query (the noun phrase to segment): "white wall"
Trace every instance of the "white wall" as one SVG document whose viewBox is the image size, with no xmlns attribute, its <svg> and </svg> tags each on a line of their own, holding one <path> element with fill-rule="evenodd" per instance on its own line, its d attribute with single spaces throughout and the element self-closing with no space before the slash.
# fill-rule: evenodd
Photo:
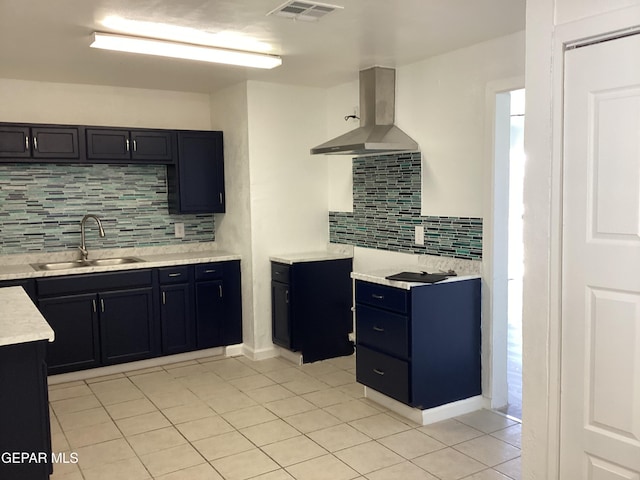
<svg viewBox="0 0 640 480">
<path fill-rule="evenodd" d="M 538 0 L 527 3 L 526 34 L 526 111 L 525 150 L 527 155 L 524 196 L 524 249 L 525 261 L 523 319 L 523 432 L 522 479 L 527 480 L 558 479 L 559 374 L 560 308 L 559 292 L 561 207 L 562 75 L 563 54 L 560 43 L 603 34 L 635 26 L 640 23 L 640 2 L 636 0 Z"/>
<path fill-rule="evenodd" d="M 272 84 L 252 81 L 247 84 L 250 185 L 251 231 L 255 333 L 254 340 L 256 354 L 272 348 L 271 337 L 270 256 L 280 254 L 314 250 L 324 250 L 328 241 L 328 170 L 326 157 L 320 156 L 310 156 L 309 149 L 326 138 L 325 116 L 317 112 L 324 112 L 326 92 L 320 89 Z"/>
<path fill-rule="evenodd" d="M 485 193 L 484 172 L 486 165 L 485 91 L 488 83 L 497 80 L 524 75 L 524 32 L 520 32 L 398 68 L 396 74 L 396 124 L 418 142 L 423 156 L 422 215 L 483 217 Z M 333 100 L 327 105 L 329 138 L 353 127 L 345 129 L 343 117 L 352 112 L 353 105 L 358 103 L 357 81 L 330 89 L 329 98 Z M 352 198 L 344 186 L 350 185 L 351 161 L 339 158 L 331 162 L 330 177 L 331 186 L 329 204 L 332 210 L 351 211 Z"/>
<path fill-rule="evenodd" d="M 210 129 L 211 123 L 208 95 L 192 93 L 127 88 L 0 79 L 0 121 L 10 122 L 75 124 L 86 125 L 123 126 L 155 128 Z"/>
<path fill-rule="evenodd" d="M 241 255 L 243 327 L 243 340 L 246 348 L 254 349 L 254 333 L 256 329 L 254 323 L 252 275 L 251 208 L 249 181 L 250 170 L 249 159 L 247 90 L 246 83 L 241 83 L 222 90 L 211 96 L 211 125 L 214 130 L 222 130 L 224 142 L 226 213 L 216 215 L 216 242 L 221 249 Z"/>
<path fill-rule="evenodd" d="M 556 14 L 556 19 L 555 23 L 558 25 L 568 23 L 572 21 L 600 14 L 609 12 L 626 7 L 629 7 L 640 3 L 636 0 L 559 0 L 555 2 Z"/>
</svg>

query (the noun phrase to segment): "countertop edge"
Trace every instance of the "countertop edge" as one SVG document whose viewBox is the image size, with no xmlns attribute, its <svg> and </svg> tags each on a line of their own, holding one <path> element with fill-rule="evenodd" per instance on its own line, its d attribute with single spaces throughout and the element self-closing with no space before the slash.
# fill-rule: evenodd
<svg viewBox="0 0 640 480">
<path fill-rule="evenodd" d="M 36 270 L 29 264 L 19 265 L 11 265 L 10 269 L 15 271 L 2 273 L 3 265 L 0 265 L 0 281 L 9 280 L 16 280 L 34 278 L 42 278 L 56 276 L 62 276 L 117 271 L 135 270 L 140 269 L 203 263 L 241 260 L 241 255 L 222 251 L 213 250 L 208 252 L 203 251 L 186 253 L 152 254 L 150 255 L 135 255 L 142 260 L 142 262 L 110 266 L 93 266 L 68 269 L 44 271 Z M 9 265 L 4 267 L 9 270 Z"/>
<path fill-rule="evenodd" d="M 308 252 L 273 255 L 269 257 L 269 261 L 291 265 L 298 263 L 305 263 L 319 261 L 326 261 L 346 259 L 352 259 L 354 255 L 337 252 L 325 251 L 320 251 L 316 252 Z"/>
<path fill-rule="evenodd" d="M 452 276 L 438 282 L 433 283 L 411 282 L 389 280 L 385 278 L 386 275 L 372 273 L 352 272 L 350 277 L 355 280 L 359 280 L 388 286 L 408 290 L 412 288 L 421 286 L 448 283 L 481 278 L 481 276 L 476 274 L 466 275 Z"/>
<path fill-rule="evenodd" d="M 53 341 L 55 336 L 54 332 L 24 290 L 20 287 L 6 287 L 0 289 L 0 302 L 4 306 L 0 314 L 0 347 L 20 344 L 44 340 Z"/>
</svg>

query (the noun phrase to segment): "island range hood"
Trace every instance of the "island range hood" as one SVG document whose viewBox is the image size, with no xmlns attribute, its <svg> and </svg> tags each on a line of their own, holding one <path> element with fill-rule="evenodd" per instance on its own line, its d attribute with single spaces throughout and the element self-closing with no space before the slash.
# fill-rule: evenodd
<svg viewBox="0 0 640 480">
<path fill-rule="evenodd" d="M 395 109 L 395 68 L 373 67 L 359 72 L 360 108 L 360 127 L 326 142 L 311 149 L 311 154 L 344 154 L 359 155 L 418 150 L 418 144 L 410 137 L 400 129 L 394 125 Z"/>
</svg>

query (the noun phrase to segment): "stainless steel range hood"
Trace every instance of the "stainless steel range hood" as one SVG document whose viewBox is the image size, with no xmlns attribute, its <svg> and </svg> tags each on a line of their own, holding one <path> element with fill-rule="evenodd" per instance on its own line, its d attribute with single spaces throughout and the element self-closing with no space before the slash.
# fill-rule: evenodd
<svg viewBox="0 0 640 480">
<path fill-rule="evenodd" d="M 400 129 L 394 125 L 395 107 L 395 68 L 373 67 L 360 72 L 360 127 L 347 133 L 326 142 L 311 149 L 311 154 L 345 154 L 358 155 L 418 150 L 418 144 L 410 137 Z"/>
</svg>

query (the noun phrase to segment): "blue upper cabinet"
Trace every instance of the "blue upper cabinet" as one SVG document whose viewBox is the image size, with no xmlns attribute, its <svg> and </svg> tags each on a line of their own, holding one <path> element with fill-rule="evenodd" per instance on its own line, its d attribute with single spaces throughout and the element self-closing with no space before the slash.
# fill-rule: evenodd
<svg viewBox="0 0 640 480">
<path fill-rule="evenodd" d="M 80 160 L 79 127 L 69 126 L 7 124 L 0 124 L 0 161 L 33 162 L 58 161 L 63 160 L 76 161 Z"/>
<path fill-rule="evenodd" d="M 174 131 L 158 130 L 141 130 L 94 128 L 86 128 L 87 158 L 88 162 L 131 163 L 139 163 L 170 164 L 174 162 L 175 140 L 175 135 Z"/>
<path fill-rule="evenodd" d="M 168 166 L 169 208 L 170 213 L 178 214 L 211 213 L 221 213 L 225 211 L 223 136 L 221 131 L 177 131 L 178 156 L 176 164 L 172 166 Z"/>
</svg>

